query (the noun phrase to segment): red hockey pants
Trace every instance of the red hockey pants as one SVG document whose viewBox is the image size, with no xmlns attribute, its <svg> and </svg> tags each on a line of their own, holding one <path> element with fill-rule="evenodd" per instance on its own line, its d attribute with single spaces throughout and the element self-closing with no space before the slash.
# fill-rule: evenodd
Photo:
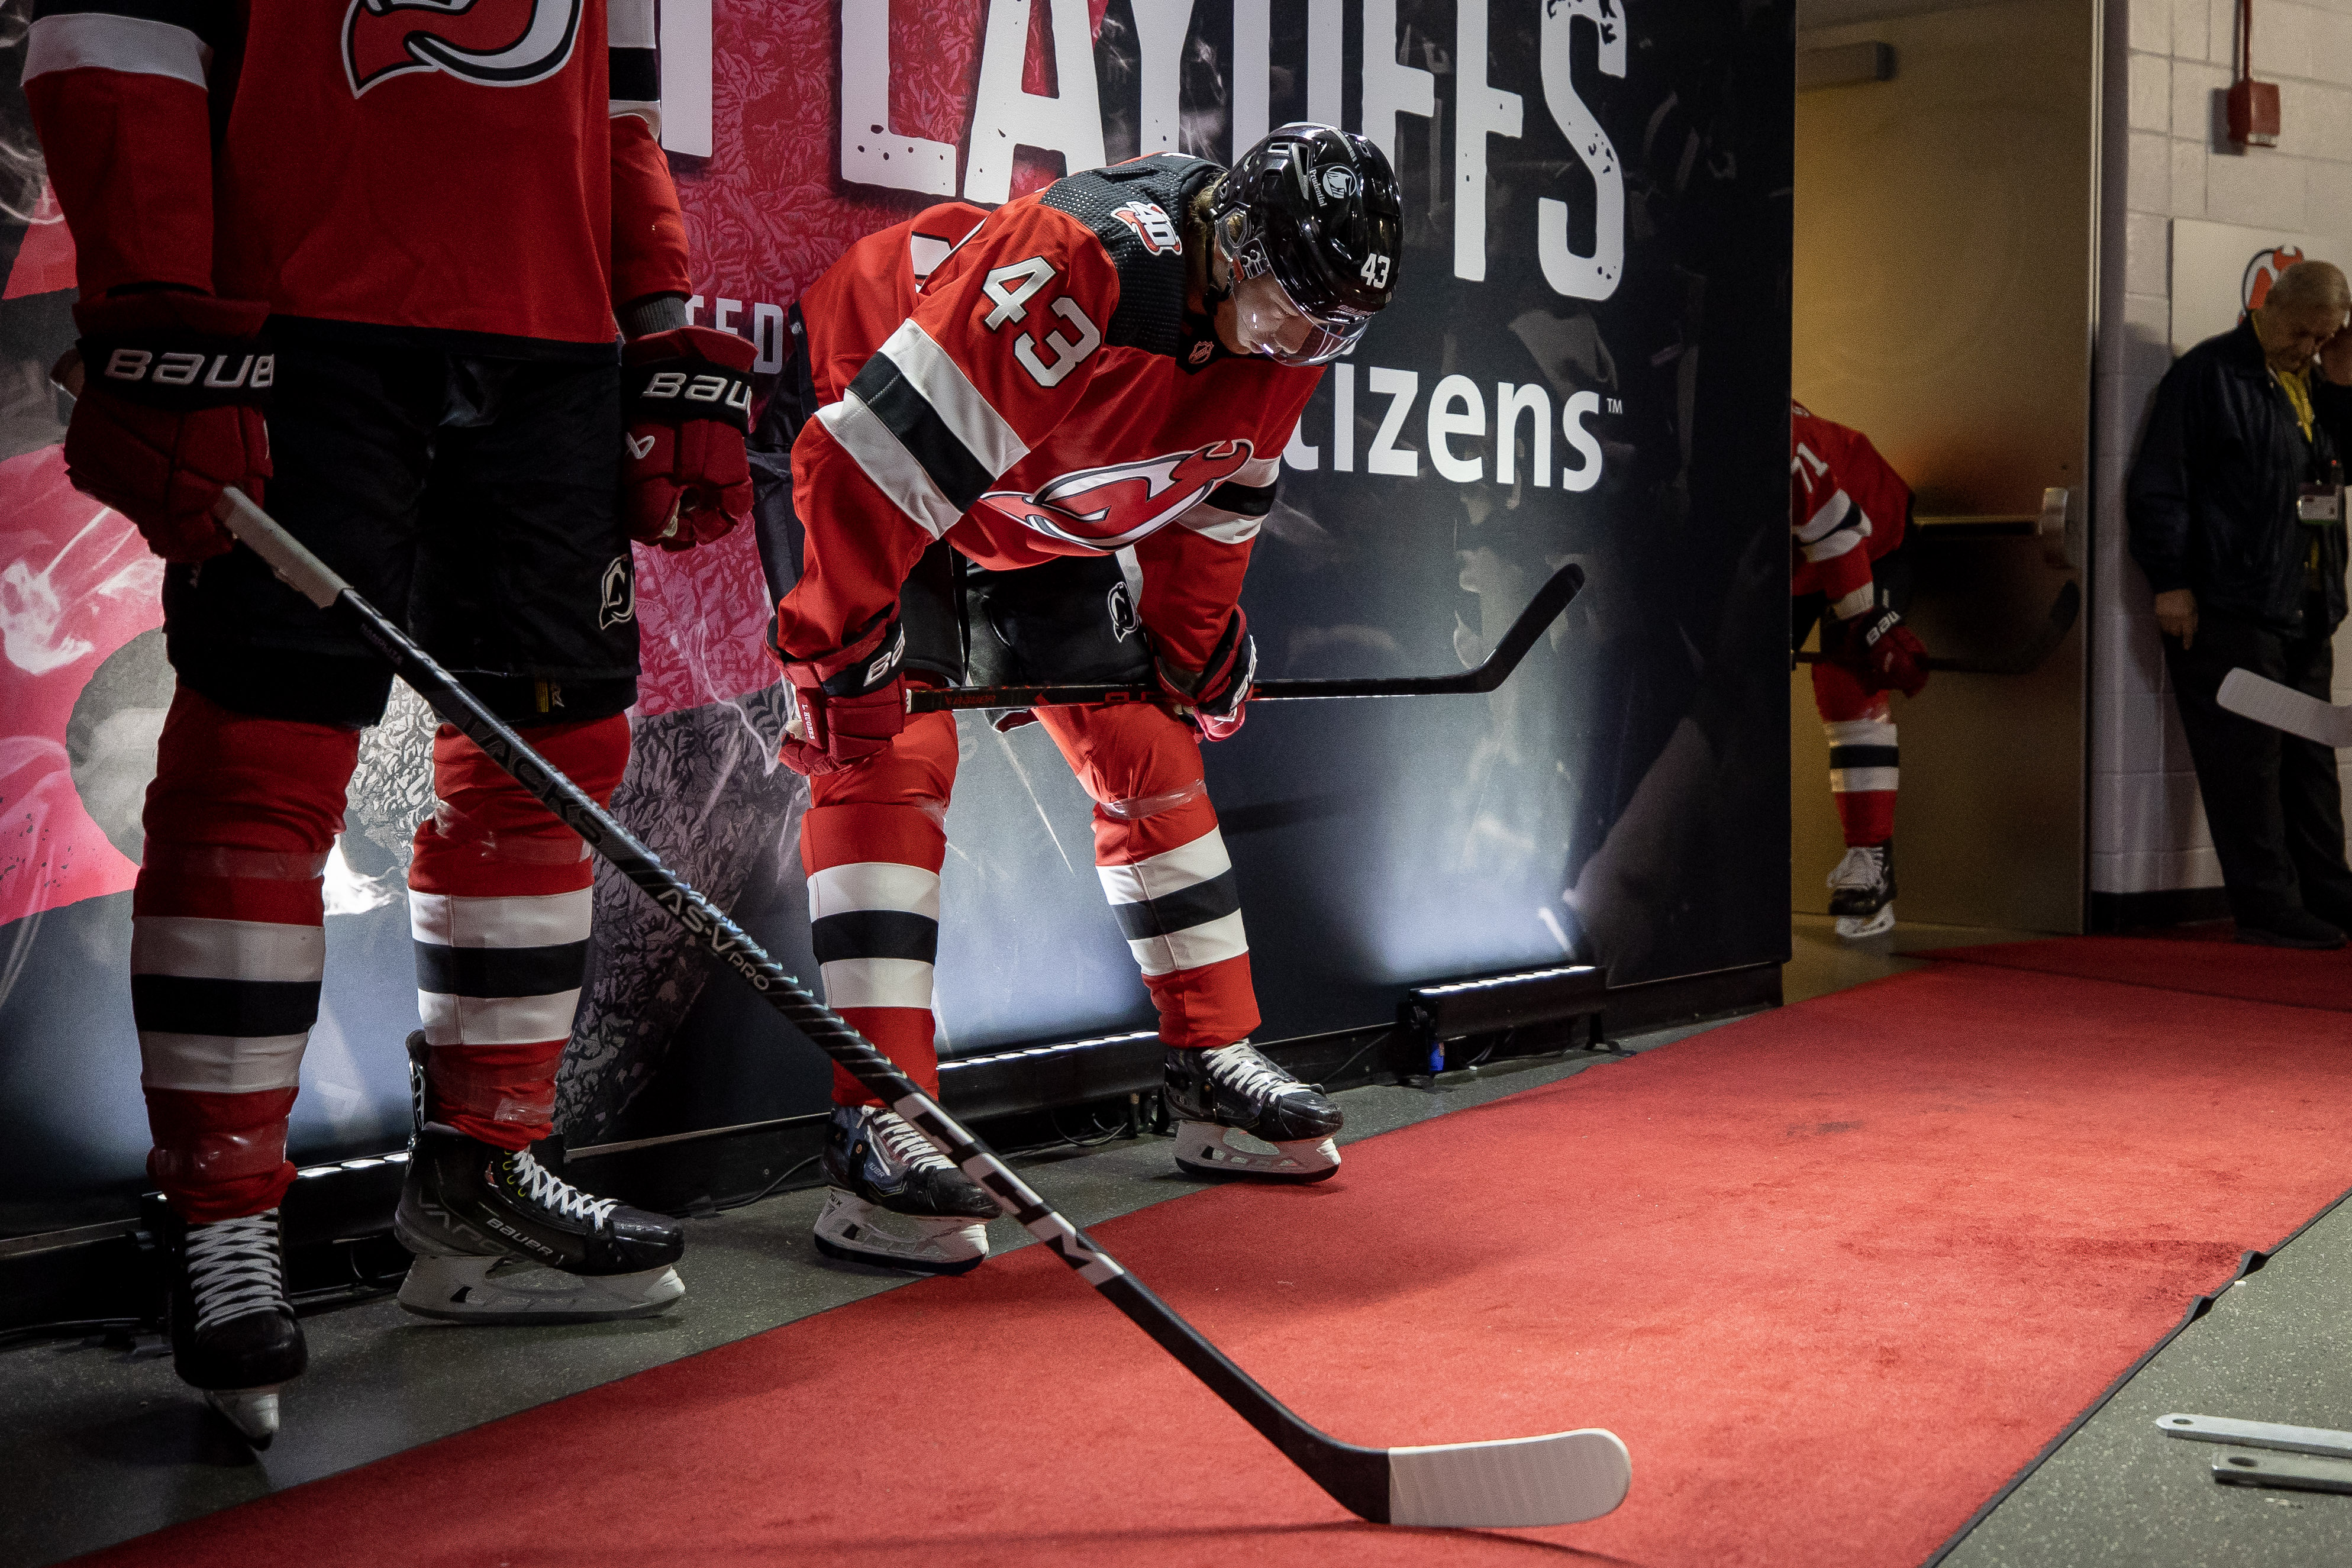
<svg viewBox="0 0 2352 1568">
<path fill-rule="evenodd" d="M 318 1012 L 325 952 L 323 886 L 361 738 L 355 729 L 239 715 L 181 687 L 166 721 L 144 815 L 146 846 L 133 899 L 132 991 L 153 1144 L 149 1173 L 179 1214 L 198 1224 L 257 1213 L 277 1205 L 295 1173 L 284 1148 L 304 1049 Z M 583 843 L 446 726 L 434 744 L 439 810 L 418 827 L 409 880 L 421 1012 L 433 1050 L 428 1079 L 439 1119 L 497 1146 L 518 1150 L 549 1131 L 557 1068 L 581 986 L 589 930 L 592 866 Z M 626 720 L 615 717 L 532 729 L 533 744 L 602 802 L 610 795 L 628 756 Z"/>
<path fill-rule="evenodd" d="M 1852 669 L 1824 660 L 1811 666 L 1815 700 L 1828 740 L 1831 786 L 1848 847 L 1886 844 L 1893 835 L 1899 773 L 1897 738 L 1888 693 L 1866 691 Z"/>
<path fill-rule="evenodd" d="M 1259 1023 L 1234 879 L 1202 780 L 1198 742 L 1190 728 L 1154 706 L 1043 709 L 1039 720 L 1096 803 L 1093 815 L 1097 875 L 1159 1011 L 1162 1041 L 1180 1047 L 1218 1047 L 1245 1037 Z M 938 1093 L 938 1067 L 930 1005 L 939 921 L 939 881 L 958 755 L 955 722 L 948 713 L 916 715 L 887 750 L 854 769 L 815 778 L 802 835 L 814 938 L 828 1002 L 929 1093 Z M 835 1069 L 835 1100 L 841 1104 L 878 1103 L 846 1074 Z"/>
</svg>

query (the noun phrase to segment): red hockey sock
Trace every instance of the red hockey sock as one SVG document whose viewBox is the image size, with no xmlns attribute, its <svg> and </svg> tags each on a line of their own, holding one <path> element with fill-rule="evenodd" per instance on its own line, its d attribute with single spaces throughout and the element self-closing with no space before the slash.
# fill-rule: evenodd
<svg viewBox="0 0 2352 1568">
<path fill-rule="evenodd" d="M 1863 719 L 1828 723 L 1831 786 L 1847 846 L 1885 845 L 1893 836 L 1899 773 L 1896 726 L 1889 721 Z"/>
<path fill-rule="evenodd" d="M 408 882 L 420 1011 L 431 1052 L 427 1075 L 433 1119 L 497 1147 L 517 1151 L 547 1135 L 551 1126 L 557 1073 L 583 984 L 593 907 L 593 863 L 583 840 L 453 728 L 444 725 L 434 741 L 438 811 L 418 826 Z M 626 764 L 630 734 L 624 716 L 534 729 L 528 735 L 534 748 L 602 805 L 608 800 Z"/>
<path fill-rule="evenodd" d="M 813 805 L 803 820 L 801 847 L 807 880 L 813 942 L 827 1002 L 929 1095 L 940 1092 L 931 991 L 938 939 L 939 875 L 945 855 L 944 816 L 955 777 L 958 742 L 950 714 L 916 715 L 886 750 L 853 769 L 811 779 Z M 836 1066 L 833 1100 L 843 1106 L 881 1102 Z"/>
<path fill-rule="evenodd" d="M 1202 780 L 1198 742 L 1190 729 L 1153 706 L 1042 710 L 1039 718 L 1097 803 L 1094 824 L 1097 875 L 1160 1014 L 1161 1040 L 1172 1047 L 1214 1048 L 1245 1037 L 1259 1024 L 1235 880 Z"/>
<path fill-rule="evenodd" d="M 262 1212 L 277 1204 L 294 1176 L 284 1148 L 307 1036 L 316 1018 L 324 956 L 322 873 L 344 813 L 344 789 L 358 755 L 358 731 L 239 715 L 181 687 L 167 715 L 144 814 L 145 847 L 134 893 L 131 985 L 153 1148 L 148 1172 L 181 1216 L 199 1225 Z"/>
</svg>

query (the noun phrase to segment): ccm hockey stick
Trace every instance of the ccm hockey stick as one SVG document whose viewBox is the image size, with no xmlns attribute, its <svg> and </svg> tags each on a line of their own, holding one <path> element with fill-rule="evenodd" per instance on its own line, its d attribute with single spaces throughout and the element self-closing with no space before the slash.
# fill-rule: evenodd
<svg viewBox="0 0 2352 1568">
<path fill-rule="evenodd" d="M 648 896 L 828 1056 L 920 1131 L 1013 1218 L 1191 1372 L 1342 1506 L 1371 1522 L 1440 1527 L 1526 1527 L 1575 1522 L 1608 1513 L 1622 1500 L 1632 1479 L 1627 1449 L 1612 1433 L 1596 1428 L 1495 1441 L 1393 1448 L 1363 1447 L 1329 1437 L 1290 1411 L 1062 1215 L 907 1078 L 892 1062 L 789 974 L 713 903 L 678 877 L 388 620 L 238 490 L 228 488 L 215 515 L 304 598 L 343 617 L 435 709 Z"/>
<path fill-rule="evenodd" d="M 1923 665 L 1931 671 L 2020 677 L 2036 671 L 2055 649 L 2079 616 L 2081 593 L 2078 584 L 2071 579 L 2061 587 L 2042 624 L 2032 637 L 2004 657 L 1986 660 L 1927 657 Z M 1792 657 L 1800 663 L 1821 663 L 1825 656 L 1816 650 L 1798 650 Z"/>
<path fill-rule="evenodd" d="M 2236 667 L 2226 675 L 2219 689 L 2218 701 L 2222 708 L 2261 723 L 2330 748 L 2352 748 L 2352 706 L 2336 705 Z"/>
<path fill-rule="evenodd" d="M 1269 680 L 1254 683 L 1247 698 L 1251 702 L 1296 699 L 1336 699 L 1480 693 L 1494 691 L 1509 676 L 1543 631 L 1579 593 L 1586 579 L 1581 567 L 1570 563 L 1546 582 L 1484 661 L 1475 668 L 1446 676 Z M 956 689 L 910 688 L 908 692 L 908 713 L 1068 705 L 1110 705 L 1169 700 L 1167 692 L 1153 684 L 1123 685 L 1048 685 Z"/>
</svg>

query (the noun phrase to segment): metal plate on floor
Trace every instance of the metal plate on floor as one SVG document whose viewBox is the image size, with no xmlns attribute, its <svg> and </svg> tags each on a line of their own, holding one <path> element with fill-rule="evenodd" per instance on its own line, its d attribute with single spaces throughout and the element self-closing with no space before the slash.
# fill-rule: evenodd
<svg viewBox="0 0 2352 1568">
<path fill-rule="evenodd" d="M 2352 1494 L 2352 1461 L 2292 1454 L 2229 1454 L 2212 1467 L 2213 1479 L 2219 1484 L 2345 1494 Z"/>
<path fill-rule="evenodd" d="M 2352 1432 L 2178 1413 L 2163 1415 L 2156 1424 L 2168 1436 L 2189 1439 L 2352 1459 Z"/>
</svg>

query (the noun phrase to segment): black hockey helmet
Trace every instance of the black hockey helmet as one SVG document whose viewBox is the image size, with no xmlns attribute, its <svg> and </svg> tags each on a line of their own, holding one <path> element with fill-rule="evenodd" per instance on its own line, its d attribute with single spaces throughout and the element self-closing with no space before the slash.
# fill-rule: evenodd
<svg viewBox="0 0 2352 1568">
<path fill-rule="evenodd" d="M 1370 141 L 1327 125 L 1295 121 L 1272 132 L 1240 158 L 1212 192 L 1210 219 L 1215 244 L 1238 281 L 1271 275 L 1295 310 L 1316 327 L 1303 348 L 1274 356 L 1294 364 L 1323 364 L 1352 350 L 1375 313 L 1391 302 L 1398 282 L 1402 226 L 1401 192 L 1386 155 Z"/>
</svg>

